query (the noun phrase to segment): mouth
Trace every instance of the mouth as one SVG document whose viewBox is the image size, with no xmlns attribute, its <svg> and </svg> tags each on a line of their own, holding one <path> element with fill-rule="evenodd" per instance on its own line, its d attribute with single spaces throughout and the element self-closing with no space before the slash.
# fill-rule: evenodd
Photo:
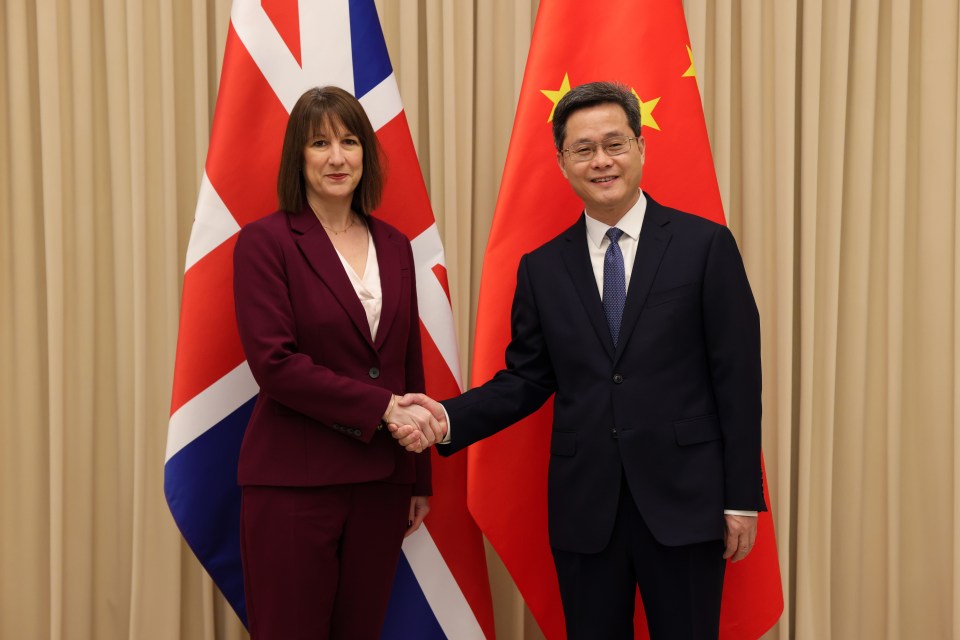
<svg viewBox="0 0 960 640">
<path fill-rule="evenodd" d="M 331 174 L 328 174 L 327 177 L 334 180 L 342 180 L 347 178 L 349 174 L 341 173 L 335 173 Z"/>
<path fill-rule="evenodd" d="M 609 183 L 618 179 L 618 176 L 605 176 L 592 179 L 591 178 L 591 182 L 595 184 L 604 184 Z"/>
</svg>

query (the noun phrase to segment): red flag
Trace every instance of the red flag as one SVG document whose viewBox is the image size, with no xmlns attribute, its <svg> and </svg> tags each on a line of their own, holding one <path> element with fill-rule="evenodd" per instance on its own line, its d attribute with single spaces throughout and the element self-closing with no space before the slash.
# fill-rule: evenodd
<svg viewBox="0 0 960 640">
<path fill-rule="evenodd" d="M 543 0 L 540 4 L 499 197 L 485 256 L 478 312 L 473 371 L 474 384 L 482 384 L 504 366 L 504 351 L 510 336 L 509 320 L 519 258 L 571 226 L 583 207 L 557 167 L 551 129 L 553 106 L 571 86 L 602 80 L 619 81 L 631 87 L 640 99 L 646 154 L 642 188 L 664 204 L 723 223 L 723 211 L 704 120 L 681 0 L 637 0 L 604 5 L 602 10 L 579 0 Z M 547 534 L 546 492 L 552 407 L 550 403 L 520 424 L 470 448 L 468 499 L 471 512 L 507 567 L 547 638 L 565 637 L 559 592 Z M 778 620 L 784 605 L 771 513 L 760 513 L 758 543 L 747 559 L 727 567 L 721 619 L 721 638 L 758 638 Z M 646 627 L 638 601 L 637 637 L 647 637 Z"/>
</svg>

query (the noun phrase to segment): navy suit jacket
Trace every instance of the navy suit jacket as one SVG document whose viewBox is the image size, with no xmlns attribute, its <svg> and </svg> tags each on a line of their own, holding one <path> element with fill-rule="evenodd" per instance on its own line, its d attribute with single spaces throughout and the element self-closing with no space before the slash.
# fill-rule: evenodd
<svg viewBox="0 0 960 640">
<path fill-rule="evenodd" d="M 727 227 L 659 205 L 649 196 L 632 272 L 618 346 L 613 346 L 588 252 L 584 217 L 551 241 L 520 259 L 511 319 L 512 338 L 506 352 L 506 368 L 485 384 L 443 403 L 451 419 L 451 443 L 437 448 L 445 456 L 503 429 L 535 411 L 555 392 L 548 484 L 548 521 L 551 546 L 564 552 L 595 553 L 605 547 L 612 532 L 623 474 L 641 514 L 655 537 L 665 545 L 689 544 L 723 538 L 723 509 L 765 510 L 761 474 L 761 374 L 758 312 L 734 238 Z"/>
<path fill-rule="evenodd" d="M 237 321 L 243 350 L 260 390 L 240 451 L 238 478 L 240 485 L 315 486 L 380 480 L 414 484 L 414 495 L 431 495 L 430 457 L 405 452 L 380 424 L 392 393 L 422 392 L 424 387 L 414 266 L 410 242 L 401 232 L 379 219 L 367 218 L 379 264 L 383 302 L 376 339 L 372 339 L 364 309 L 329 238 L 309 207 L 295 213 L 279 211 L 242 228 L 234 252 L 234 287 Z"/>
</svg>

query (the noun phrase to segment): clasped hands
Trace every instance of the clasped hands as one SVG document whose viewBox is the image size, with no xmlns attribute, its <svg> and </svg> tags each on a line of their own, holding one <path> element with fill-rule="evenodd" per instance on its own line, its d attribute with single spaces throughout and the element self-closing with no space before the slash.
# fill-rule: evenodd
<svg viewBox="0 0 960 640">
<path fill-rule="evenodd" d="M 410 393 L 403 396 L 394 396 L 383 418 L 394 438 L 408 451 L 419 453 L 444 439 L 448 429 L 445 412 L 439 403 L 423 394 Z"/>
</svg>

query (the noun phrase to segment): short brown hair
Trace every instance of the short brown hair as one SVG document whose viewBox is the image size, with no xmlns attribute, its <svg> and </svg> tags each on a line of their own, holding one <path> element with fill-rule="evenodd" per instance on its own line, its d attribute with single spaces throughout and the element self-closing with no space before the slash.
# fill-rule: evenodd
<svg viewBox="0 0 960 640">
<path fill-rule="evenodd" d="M 332 128 L 337 135 L 343 128 L 357 137 L 364 152 L 361 179 L 354 192 L 351 206 L 358 213 L 367 216 L 379 205 L 384 183 L 384 173 L 379 143 L 372 126 L 360 102 L 348 92 L 338 87 L 328 86 L 309 89 L 298 100 L 290 114 L 284 138 L 277 181 L 279 209 L 291 212 L 298 211 L 304 207 L 306 200 L 306 190 L 303 172 L 305 147 L 309 138 L 326 125 Z"/>
</svg>

